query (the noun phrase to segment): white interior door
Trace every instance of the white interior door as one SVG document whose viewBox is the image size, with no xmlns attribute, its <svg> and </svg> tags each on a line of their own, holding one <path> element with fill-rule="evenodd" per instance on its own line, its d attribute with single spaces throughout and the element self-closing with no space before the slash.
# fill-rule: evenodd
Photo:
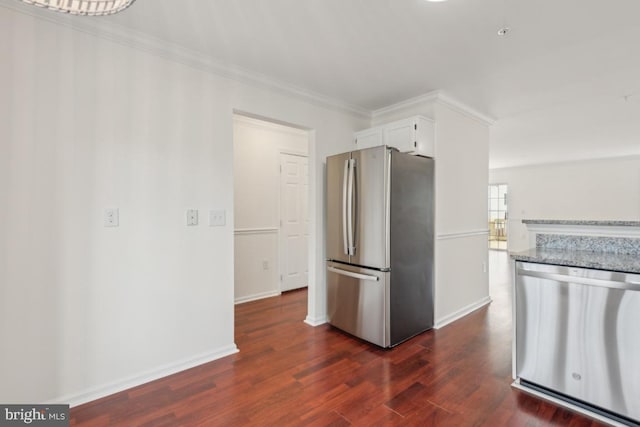
<svg viewBox="0 0 640 427">
<path fill-rule="evenodd" d="M 282 153 L 280 157 L 280 252 L 281 292 L 307 286 L 308 280 L 308 158 L 303 156 Z"/>
</svg>

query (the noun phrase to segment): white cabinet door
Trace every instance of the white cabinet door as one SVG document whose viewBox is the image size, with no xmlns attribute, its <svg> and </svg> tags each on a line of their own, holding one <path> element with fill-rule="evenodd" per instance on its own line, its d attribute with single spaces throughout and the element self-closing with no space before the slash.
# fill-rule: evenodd
<svg viewBox="0 0 640 427">
<path fill-rule="evenodd" d="M 419 116 L 415 118 L 416 132 L 416 139 L 417 145 L 415 149 L 415 153 L 421 155 L 434 158 L 435 156 L 435 123 L 433 120 Z"/>
<path fill-rule="evenodd" d="M 383 140 L 383 129 L 380 127 L 376 127 L 374 128 L 366 129 L 355 134 L 356 150 L 375 147 L 380 146 L 386 144 Z"/>
<path fill-rule="evenodd" d="M 416 116 L 407 119 L 401 120 L 384 125 L 384 141 L 386 145 L 396 148 L 402 152 L 430 157 L 434 157 L 434 128 L 433 121 L 424 117 Z"/>
<path fill-rule="evenodd" d="M 360 131 L 355 134 L 356 149 L 362 149 L 385 145 L 395 148 L 402 152 L 430 157 L 434 157 L 435 152 L 434 145 L 435 135 L 434 130 L 435 128 L 433 120 L 420 116 L 414 116 L 409 118 L 389 123 Z"/>
<path fill-rule="evenodd" d="M 384 126 L 384 138 L 386 145 L 396 148 L 402 152 L 415 152 L 417 148 L 416 133 L 416 125 L 415 120 L 409 119 L 405 120 L 397 121 Z"/>
</svg>

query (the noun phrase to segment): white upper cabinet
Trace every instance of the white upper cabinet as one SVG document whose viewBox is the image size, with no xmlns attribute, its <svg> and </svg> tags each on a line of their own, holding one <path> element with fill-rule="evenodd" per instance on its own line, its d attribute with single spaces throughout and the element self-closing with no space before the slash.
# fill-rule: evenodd
<svg viewBox="0 0 640 427">
<path fill-rule="evenodd" d="M 434 157 L 434 121 L 422 116 L 414 116 L 409 118 L 397 121 L 356 132 L 355 136 L 356 148 L 359 149 L 368 148 L 381 145 L 387 145 L 395 148 L 402 152 L 430 157 Z"/>
<path fill-rule="evenodd" d="M 370 148 L 386 144 L 383 140 L 383 131 L 382 127 L 375 127 L 356 132 L 355 136 L 356 148 L 359 149 Z"/>
<path fill-rule="evenodd" d="M 417 116 L 411 118 L 390 123 L 383 126 L 384 140 L 386 145 L 396 148 L 400 151 L 423 156 L 434 157 L 434 122 L 424 117 Z"/>
</svg>

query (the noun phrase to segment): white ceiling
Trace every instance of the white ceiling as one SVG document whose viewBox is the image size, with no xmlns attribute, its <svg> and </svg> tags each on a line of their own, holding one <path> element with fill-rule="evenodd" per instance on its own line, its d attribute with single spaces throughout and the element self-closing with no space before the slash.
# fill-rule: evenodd
<svg viewBox="0 0 640 427">
<path fill-rule="evenodd" d="M 440 90 L 498 121 L 492 128 L 491 167 L 501 167 L 544 162 L 640 154 L 640 0 L 451 0 L 439 3 L 413 0 L 139 0 L 121 14 L 99 19 L 112 25 L 149 36 L 198 52 L 225 66 L 235 67 L 370 111 L 434 90 Z M 498 37 L 497 30 L 506 25 L 512 29 L 506 37 Z"/>
</svg>

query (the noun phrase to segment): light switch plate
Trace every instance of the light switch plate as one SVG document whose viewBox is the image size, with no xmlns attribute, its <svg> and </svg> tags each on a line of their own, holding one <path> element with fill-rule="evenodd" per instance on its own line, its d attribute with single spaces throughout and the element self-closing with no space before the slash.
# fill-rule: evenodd
<svg viewBox="0 0 640 427">
<path fill-rule="evenodd" d="M 189 226 L 194 226 L 198 225 L 198 210 L 196 209 L 188 209 L 186 212 L 186 225 Z"/>
<path fill-rule="evenodd" d="M 209 225 L 212 226 L 222 226 L 226 225 L 226 214 L 225 210 L 211 210 L 209 213 Z"/>
<path fill-rule="evenodd" d="M 118 227 L 119 225 L 119 209 L 117 208 L 106 208 L 104 211 L 104 226 L 107 227 Z"/>
</svg>

